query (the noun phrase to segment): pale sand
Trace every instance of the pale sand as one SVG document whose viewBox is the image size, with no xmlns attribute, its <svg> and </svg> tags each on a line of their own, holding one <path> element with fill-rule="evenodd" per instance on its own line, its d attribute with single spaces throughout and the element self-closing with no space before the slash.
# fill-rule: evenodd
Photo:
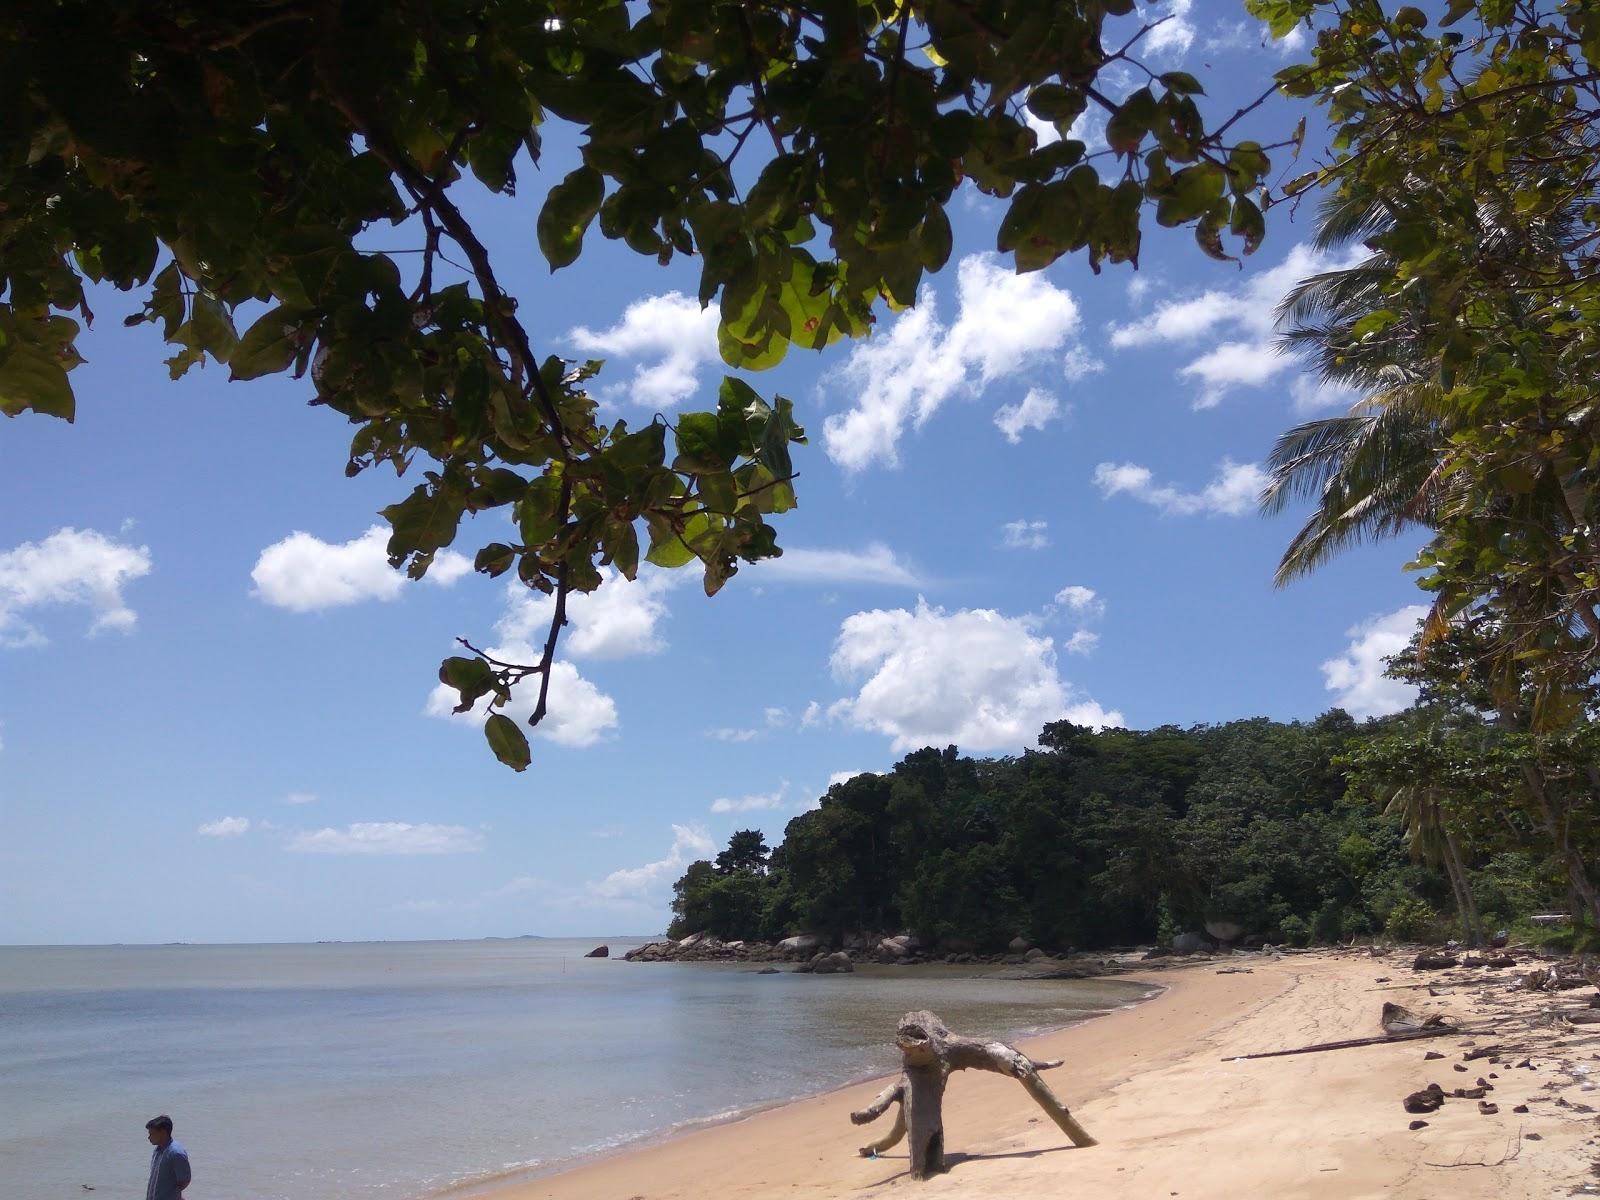
<svg viewBox="0 0 1600 1200">
<path fill-rule="evenodd" d="M 881 1083 L 857 1085 L 585 1164 L 564 1173 L 496 1189 L 494 1200 L 653 1200 L 774 1197 L 1022 1198 L 1052 1196 L 1249 1200 L 1286 1197 L 1545 1198 L 1566 1195 L 1588 1175 L 1597 1118 L 1577 1111 L 1580 1081 L 1536 1053 L 1537 1071 L 1470 1061 L 1466 1074 L 1453 1069 L 1467 1046 L 1492 1040 L 1457 1036 L 1253 1061 L 1224 1062 L 1228 1056 L 1377 1034 L 1378 1011 L 1386 998 L 1509 1030 L 1508 1006 L 1551 1007 L 1555 1000 L 1506 998 L 1510 974 L 1449 973 L 1473 981 L 1430 1001 L 1426 989 L 1393 990 L 1418 978 L 1398 955 L 1380 960 L 1352 955 L 1241 956 L 1150 974 L 1169 991 L 1140 1005 L 1022 1044 L 1034 1057 L 1067 1059 L 1047 1080 L 1101 1144 L 1080 1150 L 1069 1146 L 1014 1080 L 969 1071 L 952 1076 L 944 1109 L 950 1173 L 921 1184 L 908 1179 L 903 1145 L 877 1161 L 858 1157 L 856 1147 L 885 1130 L 889 1116 L 863 1130 L 848 1124 L 847 1113 L 869 1101 Z M 1473 1100 L 1451 1099 L 1414 1133 L 1400 1100 L 1431 1081 L 1451 1090 L 1493 1072 L 1498 1115 L 1484 1117 Z M 706 1053 L 739 1053 L 736 1040 Z M 1532 1101 L 1529 1115 L 1512 1114 L 1514 1104 Z M 1249 966 L 1249 973 L 1218 973 L 1229 965 Z M 1429 1048 L 1445 1053 L 1444 1060 L 1423 1061 Z"/>
</svg>

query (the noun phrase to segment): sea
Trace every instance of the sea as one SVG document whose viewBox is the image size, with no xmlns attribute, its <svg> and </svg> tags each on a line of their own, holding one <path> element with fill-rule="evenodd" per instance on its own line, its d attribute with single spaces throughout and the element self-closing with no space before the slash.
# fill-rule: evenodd
<svg viewBox="0 0 1600 1200">
<path fill-rule="evenodd" d="M 632 964 L 615 958 L 645 939 L 607 939 L 612 959 L 586 958 L 598 939 L 518 939 L 434 942 L 0 948 L 0 1196 L 7 1200 L 85 1200 L 88 1188 L 109 1200 L 142 1196 L 149 1159 L 145 1120 L 169 1113 L 194 1165 L 194 1200 L 416 1200 L 475 1191 L 699 1123 L 719 1120 L 894 1069 L 894 1023 L 905 1010 L 931 1008 L 958 1032 L 1013 1038 L 1069 1024 L 1139 1000 L 1144 989 L 1117 980 L 998 980 L 958 966 L 868 967 L 849 975 L 761 974 L 750 964 Z M 841 1112 L 841 1144 L 855 1144 Z"/>
</svg>

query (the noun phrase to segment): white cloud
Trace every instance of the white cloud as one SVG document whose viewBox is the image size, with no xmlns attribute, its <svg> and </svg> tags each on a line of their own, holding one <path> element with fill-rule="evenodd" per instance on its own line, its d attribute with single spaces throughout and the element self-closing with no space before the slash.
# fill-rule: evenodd
<svg viewBox="0 0 1600 1200">
<path fill-rule="evenodd" d="M 1306 43 L 1305 28 L 1298 24 L 1281 39 L 1274 40 L 1267 24 L 1252 20 L 1242 20 L 1229 24 L 1217 24 L 1214 32 L 1203 41 L 1202 46 L 1209 53 L 1269 49 L 1279 56 L 1286 58 L 1302 49 Z"/>
<path fill-rule="evenodd" d="M 609 395 L 626 391 L 635 403 L 655 409 L 672 409 L 695 394 L 699 387 L 698 371 L 704 366 L 719 361 L 717 334 L 719 314 L 715 306 L 704 308 L 695 300 L 675 291 L 630 303 L 618 324 L 600 332 L 583 327 L 573 328 L 568 337 L 582 352 L 648 360 L 637 365 L 629 384 L 606 387 L 600 394 Z"/>
<path fill-rule="evenodd" d="M 197 833 L 203 836 L 223 839 L 241 836 L 249 831 L 252 822 L 247 818 L 230 816 L 202 824 L 197 828 Z"/>
<path fill-rule="evenodd" d="M 390 601 L 398 597 L 409 581 L 404 572 L 391 567 L 387 559 L 388 529 L 374 524 L 358 537 L 342 543 L 329 543 L 301 530 L 263 549 L 250 575 L 256 586 L 253 594 L 267 604 L 297 612 L 309 612 L 371 600 Z M 470 560 L 451 550 L 438 551 L 424 581 L 447 588 L 473 569 Z"/>
<path fill-rule="evenodd" d="M 860 775 L 871 773 L 864 771 L 856 770 L 834 771 L 829 777 L 827 786 L 829 788 L 848 781 Z"/>
<path fill-rule="evenodd" d="M 1359 719 L 1386 715 L 1403 710 L 1415 701 L 1418 692 L 1414 686 L 1384 676 L 1387 658 L 1404 649 L 1428 611 L 1426 606 L 1410 605 L 1360 624 L 1346 631 L 1350 641 L 1343 655 L 1325 661 L 1321 666 L 1327 689 L 1336 693 L 1335 703 Z"/>
<path fill-rule="evenodd" d="M 1002 525 L 1002 545 L 1009 549 L 1040 550 L 1050 545 L 1047 533 L 1048 523 L 1042 520 L 1032 521 L 1021 519 Z"/>
<path fill-rule="evenodd" d="M 1070 382 L 1078 382 L 1090 375 L 1105 371 L 1106 365 L 1104 361 L 1093 356 L 1083 346 L 1072 346 L 1065 354 L 1062 361 L 1063 375 Z"/>
<path fill-rule="evenodd" d="M 859 551 L 824 549 L 786 548 L 780 557 L 763 560 L 744 569 L 755 578 L 810 583 L 841 583 L 882 584 L 910 587 L 919 586 L 920 580 L 915 570 L 886 545 L 874 543 Z"/>
<path fill-rule="evenodd" d="M 808 702 L 800 721 L 800 728 L 810 728 L 818 724 L 823 714 L 821 704 L 815 700 Z"/>
<path fill-rule="evenodd" d="M 666 856 L 638 867 L 621 869 L 612 872 L 601 881 L 588 885 L 593 894 L 609 899 L 663 900 L 670 885 L 692 861 L 709 857 L 715 852 L 715 845 L 705 829 L 697 824 L 672 824 L 673 842 Z"/>
<path fill-rule="evenodd" d="M 786 708 L 773 706 L 764 708 L 764 720 L 767 728 L 780 728 L 785 726 L 789 723 L 790 715 Z"/>
<path fill-rule="evenodd" d="M 668 614 L 665 596 L 688 576 L 645 566 L 632 582 L 614 570 L 604 569 L 602 585 L 591 593 L 570 593 L 566 611 L 569 624 L 561 642 L 563 653 L 582 659 L 613 659 L 658 653 L 667 647 L 657 628 Z M 496 625 L 497 634 L 504 640 L 543 644 L 554 609 L 554 599 L 513 580 L 507 587 L 507 609 Z"/>
<path fill-rule="evenodd" d="M 836 376 L 856 397 L 848 411 L 831 415 L 824 421 L 824 443 L 829 456 L 848 471 L 859 471 L 874 462 L 898 463 L 897 443 L 908 424 L 918 429 L 952 396 L 1026 371 L 1062 349 L 1079 325 L 1078 308 L 1070 293 L 1035 273 L 1018 275 L 995 254 L 978 254 L 962 259 L 957 270 L 958 316 L 948 328 L 939 321 L 935 289 L 924 287 L 916 307 L 897 316 L 885 334 L 876 335 L 854 348 Z"/>
<path fill-rule="evenodd" d="M 1307 276 L 1350 266 L 1364 257 L 1364 250 L 1337 257 L 1299 243 L 1276 266 L 1247 276 L 1236 289 L 1211 289 L 1197 296 L 1164 302 L 1136 321 L 1111 327 L 1110 338 L 1113 348 L 1124 349 L 1162 343 L 1216 342 L 1219 332 L 1230 329 L 1243 336 L 1219 344 L 1180 368 L 1179 376 L 1199 382 L 1203 388 L 1193 404 L 1197 408 L 1214 407 L 1233 387 L 1258 386 L 1294 367 L 1294 360 L 1277 354 L 1273 344 L 1276 306 L 1288 291 Z"/>
<path fill-rule="evenodd" d="M 1080 655 L 1088 655 L 1097 647 L 1100 639 L 1098 634 L 1084 629 L 1079 629 L 1072 634 L 1063 646 L 1065 653 Z"/>
<path fill-rule="evenodd" d="M 1104 613 L 1104 603 L 1095 590 L 1086 586 L 1074 584 L 1066 586 L 1059 590 L 1054 598 L 1056 604 L 1063 606 L 1073 613 L 1088 617 L 1096 617 Z"/>
<path fill-rule="evenodd" d="M 1067 134 L 1068 139 L 1084 143 L 1086 154 L 1092 154 L 1107 148 L 1105 133 L 1107 116 L 1096 107 L 1091 106 L 1078 116 L 1069 128 Z M 1024 105 L 1022 112 L 1025 123 L 1035 133 L 1038 147 L 1044 147 L 1061 140 L 1061 135 L 1055 124 L 1037 116 Z"/>
<path fill-rule="evenodd" d="M 1303 376 L 1291 383 L 1290 391 L 1292 406 L 1296 414 L 1304 416 L 1330 410 L 1346 411 L 1363 398 L 1359 390 Z"/>
<path fill-rule="evenodd" d="M 287 793 L 282 799 L 282 803 L 289 805 L 303 805 L 315 802 L 318 797 L 312 793 L 300 791 Z"/>
<path fill-rule="evenodd" d="M 1020 444 L 1024 430 L 1031 429 L 1042 431 L 1049 422 L 1059 417 L 1061 413 L 1061 403 L 1053 396 L 1037 388 L 1030 388 L 1022 400 L 1015 404 L 1003 405 L 994 412 L 994 423 L 1011 444 Z"/>
<path fill-rule="evenodd" d="M 615 701 L 584 678 L 570 662 L 558 660 L 552 664 L 546 716 L 531 730 L 525 725 L 537 702 L 539 678 L 533 675 L 513 689 L 510 703 L 497 710 L 518 723 L 529 735 L 574 748 L 591 746 L 619 724 Z M 490 698 L 484 697 L 466 714 L 454 713 L 460 694 L 441 682 L 430 692 L 424 710 L 427 715 L 479 728 L 490 709 Z M 488 648 L 488 654 L 501 661 L 528 664 L 538 661 L 539 651 L 527 642 L 510 641 Z"/>
<path fill-rule="evenodd" d="M 750 741 L 759 736 L 759 731 L 755 729 L 722 727 L 705 730 L 705 736 L 713 740 L 732 743 L 741 743 Z"/>
<path fill-rule="evenodd" d="M 1205 387 L 1192 404 L 1197 411 L 1215 407 L 1226 393 L 1236 386 L 1258 386 L 1292 366 L 1292 362 L 1279 354 L 1271 344 L 1263 342 L 1225 342 L 1179 369 L 1179 376 L 1200 380 Z"/>
<path fill-rule="evenodd" d="M 117 542 L 94 530 L 65 527 L 38 542 L 25 542 L 0 554 L 0 647 L 16 648 L 46 644 L 45 634 L 23 616 L 31 610 L 60 605 L 86 605 L 96 613 L 88 631 L 92 635 L 108 630 L 127 632 L 136 624 L 136 615 L 124 602 L 122 591 L 129 582 L 147 575 L 152 568 L 149 548 Z"/>
<path fill-rule="evenodd" d="M 1017 748 L 1032 744 L 1044 723 L 1063 718 L 1089 726 L 1121 726 L 1123 717 L 1078 694 L 1058 676 L 1053 640 L 1035 633 L 1036 617 L 1011 618 L 983 608 L 946 613 L 919 600 L 916 610 L 875 610 L 855 613 L 843 622 L 831 660 L 832 670 L 841 680 L 863 680 L 856 694 L 832 704 L 828 714 L 891 737 L 895 752 L 953 743 L 973 751 Z"/>
<path fill-rule="evenodd" d="M 1195 26 L 1188 19 L 1193 0 L 1170 0 L 1170 3 L 1156 4 L 1141 10 L 1140 17 L 1145 23 L 1160 22 L 1134 49 L 1147 58 L 1176 62 L 1187 53 L 1196 36 Z"/>
<path fill-rule="evenodd" d="M 415 824 L 400 822 L 360 822 L 347 825 L 342 829 L 327 827 L 294 835 L 285 847 L 291 852 L 345 855 L 375 855 L 398 856 L 468 853 L 481 851 L 485 846 L 482 833 L 465 827 L 425 823 Z"/>
<path fill-rule="evenodd" d="M 775 810 L 783 807 L 787 784 L 773 792 L 764 794 L 751 794 L 736 798 L 718 798 L 711 803 L 710 811 L 715 814 L 743 813 Z"/>
<path fill-rule="evenodd" d="M 1106 497 L 1125 493 L 1170 515 L 1193 515 L 1199 513 L 1236 516 L 1253 510 L 1270 477 L 1257 463 L 1238 464 L 1224 458 L 1219 466 L 1217 476 L 1201 492 L 1184 492 L 1169 485 L 1155 486 L 1150 469 L 1131 463 L 1101 463 L 1096 468 L 1094 481 Z"/>
</svg>

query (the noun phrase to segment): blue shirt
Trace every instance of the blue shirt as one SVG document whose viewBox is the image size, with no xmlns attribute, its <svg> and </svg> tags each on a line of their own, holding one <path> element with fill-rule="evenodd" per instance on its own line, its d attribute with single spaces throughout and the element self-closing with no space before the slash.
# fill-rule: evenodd
<svg viewBox="0 0 1600 1200">
<path fill-rule="evenodd" d="M 181 1194 L 191 1181 L 190 1163 L 186 1150 L 177 1141 L 171 1141 L 164 1147 L 157 1147 L 153 1150 L 145 1200 L 182 1200 Z"/>
</svg>

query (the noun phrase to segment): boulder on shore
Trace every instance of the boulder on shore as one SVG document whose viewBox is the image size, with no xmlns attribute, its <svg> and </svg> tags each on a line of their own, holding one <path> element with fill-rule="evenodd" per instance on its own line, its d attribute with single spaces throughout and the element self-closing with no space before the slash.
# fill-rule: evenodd
<svg viewBox="0 0 1600 1200">
<path fill-rule="evenodd" d="M 821 945 L 821 939 L 815 934 L 806 933 L 783 939 L 777 943 L 775 948 L 778 953 L 790 958 L 811 957 Z"/>
<path fill-rule="evenodd" d="M 1008 945 L 1008 951 L 1013 954 L 1023 954 L 1032 948 L 1032 943 L 1026 938 L 1019 934 L 1010 941 Z"/>
<path fill-rule="evenodd" d="M 603 944 L 593 949 L 584 956 L 587 958 L 609 958 L 609 945 Z"/>
<path fill-rule="evenodd" d="M 811 971 L 816 974 L 850 973 L 855 970 L 854 964 L 847 954 L 841 950 L 831 953 L 820 953 L 811 960 Z"/>
<path fill-rule="evenodd" d="M 1202 934 L 1187 932 L 1178 935 L 1173 938 L 1171 944 L 1172 950 L 1178 954 L 1188 954 L 1211 951 L 1215 947 Z"/>
<path fill-rule="evenodd" d="M 1244 927 L 1237 922 L 1226 920 L 1207 920 L 1204 925 L 1206 933 L 1220 943 L 1235 943 L 1244 935 Z"/>
</svg>

